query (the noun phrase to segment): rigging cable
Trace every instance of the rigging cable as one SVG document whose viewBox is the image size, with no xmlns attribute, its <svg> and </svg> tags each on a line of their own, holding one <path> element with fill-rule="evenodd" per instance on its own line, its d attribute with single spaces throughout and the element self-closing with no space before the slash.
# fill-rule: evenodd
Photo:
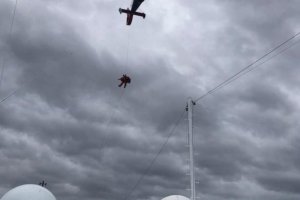
<svg viewBox="0 0 300 200">
<path fill-rule="evenodd" d="M 2 103 L 15 94 L 19 89 L 18 89 L 14 91 L 7 96 L 1 100 L 0 101 L 0 105 Z"/>
<path fill-rule="evenodd" d="M 194 101 L 197 102 L 209 95 L 213 93 L 227 85 L 233 81 L 246 74 L 253 70 L 251 67 L 258 63 L 260 61 L 265 58 L 272 53 L 292 40 L 300 35 L 300 32 L 299 32 L 294 35 L 277 46 L 270 51 L 259 58 L 236 73 L 221 83 L 217 85 L 217 86 L 210 90 L 206 93 Z M 286 48 L 265 61 L 259 64 L 258 66 L 259 66 L 265 63 L 271 59 L 277 56 L 290 48 L 295 45 L 298 41 L 287 47 Z M 248 70 L 249 71 L 245 73 L 246 70 Z M 255 69 L 257 67 L 256 65 Z"/>
<path fill-rule="evenodd" d="M 270 57 L 264 61 L 260 63 L 252 68 L 249 69 L 233 79 L 228 82 L 220 87 L 219 89 L 218 87 L 218 90 L 226 86 L 232 82 L 236 80 L 242 76 L 243 76 L 256 69 L 262 65 L 266 63 L 275 57 L 276 57 L 281 54 L 283 53 L 290 48 L 294 46 L 300 42 L 300 39 L 296 41 L 289 46 L 288 46 L 279 52 L 274 55 Z"/>
<path fill-rule="evenodd" d="M 9 39 L 11 39 L 11 36 L 13 28 L 16 12 L 17 7 L 18 3 L 18 0 L 16 0 L 15 3 L 13 11 L 12 18 L 10 25 L 9 32 Z M 4 75 L 5 66 L 6 62 L 6 60 L 5 56 L 3 56 L 1 66 L 0 83 L 0 93 L 1 91 L 2 83 Z M 15 90 L 15 91 L 0 101 L 0 105 L 3 102 L 15 93 L 18 90 Z"/>
<path fill-rule="evenodd" d="M 182 112 L 180 116 L 177 120 L 175 124 L 171 130 L 171 132 L 170 132 L 162 145 L 159 150 L 151 161 L 147 168 L 146 168 L 144 172 L 137 181 L 133 187 L 130 191 L 125 197 L 124 200 L 128 200 L 129 198 L 141 182 L 148 173 L 154 164 L 158 157 L 160 155 L 167 144 L 170 138 L 174 133 L 179 124 L 183 118 L 185 113 L 186 113 L 186 110 L 184 108 L 184 112 Z"/>
<path fill-rule="evenodd" d="M 15 3 L 14 9 L 13 12 L 13 16 L 10 26 L 10 33 L 9 31 L 10 35 L 11 35 L 14 23 L 16 12 L 17 7 L 18 3 L 18 0 L 16 0 Z"/>
</svg>

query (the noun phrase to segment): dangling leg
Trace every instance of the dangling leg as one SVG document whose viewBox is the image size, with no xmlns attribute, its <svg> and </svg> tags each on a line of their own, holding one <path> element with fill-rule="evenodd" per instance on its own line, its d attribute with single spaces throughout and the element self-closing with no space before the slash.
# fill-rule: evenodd
<svg viewBox="0 0 300 200">
<path fill-rule="evenodd" d="M 120 87 L 125 83 L 123 81 L 117 86 Z"/>
<path fill-rule="evenodd" d="M 125 81 L 124 86 L 125 89 L 127 84 L 127 83 Z"/>
</svg>

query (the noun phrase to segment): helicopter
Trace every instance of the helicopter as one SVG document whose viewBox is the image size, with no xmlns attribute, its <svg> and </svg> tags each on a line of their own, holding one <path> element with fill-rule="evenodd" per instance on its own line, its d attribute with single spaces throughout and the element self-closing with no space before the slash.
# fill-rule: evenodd
<svg viewBox="0 0 300 200">
<path fill-rule="evenodd" d="M 146 14 L 145 13 L 137 12 L 137 10 L 139 7 L 144 1 L 145 0 L 133 0 L 132 3 L 131 9 L 127 8 L 128 9 L 124 9 L 120 8 L 119 10 L 120 14 L 125 13 L 127 14 L 127 19 L 126 23 L 127 25 L 131 25 L 133 18 L 134 15 L 139 16 L 145 18 L 146 16 Z"/>
</svg>

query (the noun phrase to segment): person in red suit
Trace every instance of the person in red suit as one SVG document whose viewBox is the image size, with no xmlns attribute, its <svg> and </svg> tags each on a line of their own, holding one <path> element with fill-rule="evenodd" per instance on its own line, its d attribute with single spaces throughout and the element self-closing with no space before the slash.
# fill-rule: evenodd
<svg viewBox="0 0 300 200">
<path fill-rule="evenodd" d="M 123 76 L 117 80 L 120 80 L 122 82 L 117 86 L 120 87 L 121 87 L 123 84 L 125 89 L 127 87 L 125 86 L 131 82 L 131 81 L 130 77 L 125 74 L 123 74 Z"/>
</svg>

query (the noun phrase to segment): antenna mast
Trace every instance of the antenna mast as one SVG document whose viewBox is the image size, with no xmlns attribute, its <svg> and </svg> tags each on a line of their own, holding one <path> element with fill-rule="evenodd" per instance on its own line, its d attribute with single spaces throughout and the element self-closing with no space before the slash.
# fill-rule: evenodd
<svg viewBox="0 0 300 200">
<path fill-rule="evenodd" d="M 189 97 L 187 106 L 188 116 L 188 127 L 189 145 L 190 165 L 190 176 L 191 192 L 191 196 L 190 200 L 195 200 L 195 184 L 194 167 L 194 160 L 193 143 L 193 107 L 195 104 L 195 102 L 190 98 Z"/>
</svg>

